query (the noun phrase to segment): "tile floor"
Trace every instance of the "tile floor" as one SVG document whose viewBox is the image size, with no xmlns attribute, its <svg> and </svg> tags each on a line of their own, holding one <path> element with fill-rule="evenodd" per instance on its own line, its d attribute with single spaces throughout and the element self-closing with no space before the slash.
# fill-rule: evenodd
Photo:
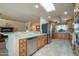
<svg viewBox="0 0 79 59">
<path fill-rule="evenodd" d="M 36 52 L 33 56 L 74 56 L 73 51 L 71 47 L 71 45 L 69 41 L 68 40 L 64 40 L 64 39 L 59 40 L 55 39 L 57 40 L 53 39 L 51 43 L 48 44 Z"/>
</svg>

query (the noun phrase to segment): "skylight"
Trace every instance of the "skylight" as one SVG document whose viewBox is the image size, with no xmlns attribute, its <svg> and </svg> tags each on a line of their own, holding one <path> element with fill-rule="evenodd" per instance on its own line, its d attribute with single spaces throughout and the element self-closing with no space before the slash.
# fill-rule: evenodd
<svg viewBox="0 0 79 59">
<path fill-rule="evenodd" d="M 55 7 L 53 3 L 40 3 L 43 8 L 48 12 L 54 11 L 55 9 Z"/>
</svg>

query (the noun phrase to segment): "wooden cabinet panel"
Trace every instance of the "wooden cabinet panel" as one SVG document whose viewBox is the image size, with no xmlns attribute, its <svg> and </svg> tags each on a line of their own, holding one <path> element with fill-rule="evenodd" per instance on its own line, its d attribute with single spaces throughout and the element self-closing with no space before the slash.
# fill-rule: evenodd
<svg viewBox="0 0 79 59">
<path fill-rule="evenodd" d="M 47 36 L 40 36 L 36 39 L 38 39 L 37 42 L 37 47 L 38 49 L 42 47 L 46 44 L 47 44 Z"/>
<path fill-rule="evenodd" d="M 47 42 L 47 36 L 43 36 L 42 39 L 42 46 L 44 46 Z"/>
<path fill-rule="evenodd" d="M 53 36 L 54 39 L 68 39 L 69 41 L 70 37 L 70 34 L 68 33 L 54 33 Z"/>
<path fill-rule="evenodd" d="M 34 53 L 39 49 L 45 45 L 46 43 L 47 45 L 47 36 L 45 35 L 41 35 L 32 39 L 20 39 L 19 42 L 19 55 L 22 56 L 32 55 Z"/>
<path fill-rule="evenodd" d="M 45 42 L 44 44 L 45 40 L 44 36 L 41 40 L 41 47 L 44 46 Z"/>
<path fill-rule="evenodd" d="M 27 40 L 25 39 L 20 39 L 19 42 L 19 56 L 26 56 L 27 54 Z"/>
<path fill-rule="evenodd" d="M 37 41 L 37 47 L 38 49 L 41 48 L 41 41 L 42 37 L 40 36 L 38 36 Z"/>
<path fill-rule="evenodd" d="M 28 39 L 27 42 L 28 46 L 27 44 L 27 55 L 32 55 L 37 49 L 37 38 L 35 36 L 34 38 Z"/>
</svg>

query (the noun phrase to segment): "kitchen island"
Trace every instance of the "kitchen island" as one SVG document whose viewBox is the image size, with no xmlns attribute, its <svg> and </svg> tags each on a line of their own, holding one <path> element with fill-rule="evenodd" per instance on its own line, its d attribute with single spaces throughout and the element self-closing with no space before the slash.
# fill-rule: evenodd
<svg viewBox="0 0 79 59">
<path fill-rule="evenodd" d="M 47 36 L 46 36 L 47 34 L 42 34 L 40 32 L 13 32 L 13 33 L 4 33 L 8 35 L 8 38 L 6 42 L 6 47 L 8 51 L 8 54 L 9 56 L 19 56 L 20 55 L 20 56 L 26 56 L 26 55 L 30 55 L 33 54 L 36 51 L 45 45 L 44 45 L 47 44 Z M 35 47 L 32 47 L 33 45 L 37 45 Z M 30 44 L 33 43 L 33 44 Z M 28 52 L 28 51 L 30 51 Z M 42 40 L 41 40 L 42 39 Z M 30 50 L 31 49 L 31 50 Z M 33 50 L 33 51 L 32 50 Z M 32 52 L 31 51 L 32 51 Z"/>
</svg>

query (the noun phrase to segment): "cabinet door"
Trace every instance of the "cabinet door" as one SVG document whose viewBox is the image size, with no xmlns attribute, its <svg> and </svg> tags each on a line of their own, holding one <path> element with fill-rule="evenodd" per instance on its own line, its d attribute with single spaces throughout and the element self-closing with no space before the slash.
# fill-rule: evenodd
<svg viewBox="0 0 79 59">
<path fill-rule="evenodd" d="M 43 47 L 46 43 L 47 45 L 47 36 L 45 34 L 42 38 L 42 45 Z"/>
<path fill-rule="evenodd" d="M 37 39 L 37 47 L 38 49 L 42 47 L 46 44 L 47 44 L 47 36 L 39 36 Z"/>
<path fill-rule="evenodd" d="M 44 41 L 43 37 L 42 36 L 40 43 L 42 48 Z"/>
<path fill-rule="evenodd" d="M 43 36 L 45 37 L 45 44 L 47 44 L 48 40 L 47 36 Z"/>
<path fill-rule="evenodd" d="M 41 43 L 43 47 L 45 44 L 45 36 L 42 36 Z"/>
<path fill-rule="evenodd" d="M 26 56 L 27 54 L 27 40 L 25 39 L 20 39 L 19 42 L 19 55 L 22 56 Z"/>
<path fill-rule="evenodd" d="M 37 40 L 35 36 L 34 38 L 28 39 L 27 42 L 27 55 L 32 55 L 37 49 Z"/>
<path fill-rule="evenodd" d="M 41 37 L 40 35 L 37 39 L 37 49 L 41 48 Z"/>
<path fill-rule="evenodd" d="M 27 40 L 27 55 L 31 55 L 32 53 L 33 46 L 33 42 L 30 38 L 30 40 Z"/>
</svg>

